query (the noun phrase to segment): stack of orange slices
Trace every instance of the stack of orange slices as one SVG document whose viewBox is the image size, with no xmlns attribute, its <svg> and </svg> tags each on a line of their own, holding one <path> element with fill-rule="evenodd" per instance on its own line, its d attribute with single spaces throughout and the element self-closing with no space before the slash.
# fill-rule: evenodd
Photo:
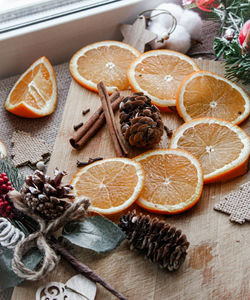
<svg viewBox="0 0 250 300">
<path fill-rule="evenodd" d="M 117 88 L 122 90 L 127 89 L 129 84 L 134 92 L 142 92 L 151 98 L 153 103 L 163 112 L 176 105 L 178 113 L 186 123 L 179 127 L 174 134 L 169 145 L 169 149 L 161 149 L 149 151 L 134 158 L 138 165 L 137 171 L 123 167 L 113 159 L 103 161 L 81 170 L 75 175 L 72 183 L 77 196 L 83 194 L 90 197 L 92 204 L 91 211 L 107 214 L 111 214 L 119 212 L 137 200 L 138 205 L 152 212 L 172 214 L 184 211 L 192 207 L 199 199 L 202 193 L 203 183 L 208 183 L 231 179 L 242 174 L 246 173 L 250 147 L 249 137 L 238 125 L 248 117 L 250 112 L 250 104 L 248 95 L 236 84 L 214 73 L 200 70 L 197 64 L 189 57 L 177 52 L 168 50 L 155 50 L 140 54 L 131 46 L 121 43 L 110 41 L 105 41 L 84 47 L 75 54 L 71 60 L 70 69 L 72 76 L 82 85 L 96 92 L 96 85 L 100 80 L 104 80 L 110 93 Z M 116 180 L 121 178 L 121 174 L 129 169 L 128 180 L 125 187 L 122 182 L 118 184 Z M 145 183 L 138 188 L 137 183 L 142 174 L 145 178 L 140 181 Z M 122 163 L 130 163 L 126 159 Z M 113 197 L 117 193 L 118 198 Z"/>
</svg>

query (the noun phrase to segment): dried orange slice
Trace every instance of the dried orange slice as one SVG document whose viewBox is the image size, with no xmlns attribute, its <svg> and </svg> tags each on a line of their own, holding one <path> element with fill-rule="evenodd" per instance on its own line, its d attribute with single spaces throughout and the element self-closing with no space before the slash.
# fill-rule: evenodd
<svg viewBox="0 0 250 300">
<path fill-rule="evenodd" d="M 104 215 L 115 214 L 129 207 L 137 198 L 142 189 L 144 181 L 144 173 L 140 164 L 133 160 L 125 158 L 111 158 L 109 159 L 105 159 L 91 164 L 79 170 L 74 176 L 71 183 L 73 186 L 73 191 L 76 197 L 86 196 L 90 199 L 91 203 L 89 210 L 93 212 L 104 214 Z"/>
<path fill-rule="evenodd" d="M 217 117 L 231 122 L 237 125 L 244 121 L 250 115 L 250 103 L 248 95 L 238 86 L 234 83 L 214 73 L 206 71 L 201 71 L 193 73 L 185 78 L 179 89 L 177 99 L 177 110 L 179 114 L 184 120 L 186 122 L 194 118 L 207 117 Z"/>
<path fill-rule="evenodd" d="M 55 73 L 52 66 L 46 57 L 41 57 L 32 64 L 20 77 L 10 92 L 7 99 L 5 103 L 5 108 L 12 113 L 19 116 L 29 118 L 38 118 L 46 116 L 54 112 L 56 106 L 57 98 L 57 86 Z"/>
<path fill-rule="evenodd" d="M 7 150 L 5 144 L 4 145 L 3 141 L 0 140 L 0 159 L 4 158 L 3 157 L 3 156 L 7 156 Z"/>
<path fill-rule="evenodd" d="M 200 70 L 197 64 L 189 57 L 181 53 L 169 50 L 152 50 L 144 53 L 133 61 L 128 70 L 128 79 L 133 90 L 137 92 L 142 92 L 151 98 L 153 104 L 159 107 L 163 112 L 169 106 L 175 106 L 176 104 L 177 91 L 181 83 L 186 76 L 196 71 Z"/>
<path fill-rule="evenodd" d="M 190 152 L 199 159 L 202 165 L 204 173 L 204 183 L 216 182 L 230 179 L 243 174 L 247 172 L 247 164 L 250 152 L 250 143 L 248 135 L 238 126 L 224 120 L 216 118 L 200 118 L 198 119 L 194 119 L 182 125 L 176 130 L 171 139 L 169 146 L 169 148 L 177 148 L 186 150 Z"/>
<path fill-rule="evenodd" d="M 166 214 L 173 214 L 182 212 L 190 208 L 197 203 L 201 195 L 203 187 L 203 172 L 200 162 L 191 154 L 186 151 L 175 149 L 158 149 L 156 150 L 148 151 L 134 158 L 134 159 L 142 164 L 145 172 L 145 183 L 137 202 L 138 205 L 150 211 Z"/>
<path fill-rule="evenodd" d="M 93 91 L 97 92 L 97 83 L 103 81 L 107 87 L 107 91 L 111 93 L 115 90 L 125 90 L 129 88 L 129 85 L 127 77 L 127 71 L 128 67 L 135 57 L 139 57 L 140 53 L 137 49 L 125 43 L 114 41 L 101 41 L 84 47 L 74 54 L 69 65 L 72 77 L 81 85 Z"/>
</svg>

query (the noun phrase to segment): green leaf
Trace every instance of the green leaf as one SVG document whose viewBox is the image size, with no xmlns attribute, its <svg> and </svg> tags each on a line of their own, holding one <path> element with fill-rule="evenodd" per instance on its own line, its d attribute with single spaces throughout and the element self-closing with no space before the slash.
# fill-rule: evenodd
<svg viewBox="0 0 250 300">
<path fill-rule="evenodd" d="M 83 248 L 90 249 L 98 253 L 110 251 L 117 247 L 126 237 L 125 235 L 117 225 L 108 219 L 100 216 L 94 216 L 96 217 L 87 218 L 82 222 L 76 222 L 67 224 L 64 228 L 63 233 L 63 237 L 67 239 L 72 243 Z"/>
<path fill-rule="evenodd" d="M 18 277 L 12 270 L 12 268 L 13 250 L 2 247 L 0 247 L 0 279 L 1 277 L 0 284 L 0 290 L 2 290 L 19 285 L 23 280 L 23 279 Z M 25 256 L 23 260 L 23 263 L 28 267 L 32 269 L 34 269 L 40 261 L 42 257 L 42 256 L 38 249 L 31 249 Z"/>
</svg>

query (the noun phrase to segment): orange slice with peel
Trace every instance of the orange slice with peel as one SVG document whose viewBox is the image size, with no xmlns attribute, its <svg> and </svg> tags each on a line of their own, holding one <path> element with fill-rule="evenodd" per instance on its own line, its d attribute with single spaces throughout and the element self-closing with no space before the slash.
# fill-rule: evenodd
<svg viewBox="0 0 250 300">
<path fill-rule="evenodd" d="M 204 173 L 204 183 L 216 182 L 231 179 L 247 172 L 247 167 L 250 151 L 250 141 L 248 136 L 240 127 L 222 119 L 214 118 L 198 118 L 187 122 L 180 126 L 174 133 L 170 141 L 169 148 L 173 149 L 176 148 L 183 149 L 188 151 L 198 158 L 202 165 Z"/>
<path fill-rule="evenodd" d="M 207 117 L 217 117 L 231 122 L 237 125 L 244 121 L 250 115 L 250 101 L 248 95 L 238 86 L 234 83 L 214 73 L 206 71 L 200 71 L 187 76 L 181 84 L 178 92 L 176 108 L 179 114 L 184 120 L 186 122 L 194 118 Z"/>
<path fill-rule="evenodd" d="M 153 50 L 144 53 L 132 62 L 128 70 L 128 80 L 133 90 L 137 92 L 142 92 L 151 98 L 153 104 L 157 106 L 161 111 L 167 110 L 167 106 L 175 106 L 176 104 L 177 91 L 181 83 L 186 76 L 196 71 L 200 70 L 197 64 L 189 57 L 181 53 L 170 50 Z"/>
<path fill-rule="evenodd" d="M 136 203 L 140 206 L 150 211 L 165 214 L 174 214 L 182 212 L 190 208 L 197 203 L 201 195 L 203 187 L 203 172 L 200 162 L 191 154 L 186 151 L 175 149 L 158 149 L 156 150 L 148 151 L 134 158 L 134 159 L 142 164 L 145 172 L 145 181 L 144 186 Z"/>
<path fill-rule="evenodd" d="M 14 114 L 22 117 L 31 118 L 38 118 L 46 116 L 54 112 L 56 107 L 57 99 L 57 86 L 55 73 L 52 66 L 46 57 L 41 57 L 32 64 L 20 77 L 13 87 L 9 94 L 5 103 L 5 109 Z"/>
<path fill-rule="evenodd" d="M 125 90 L 129 88 L 129 85 L 127 77 L 127 71 L 128 67 L 135 57 L 139 56 L 140 52 L 133 47 L 125 43 L 114 41 L 102 41 L 84 47 L 74 54 L 69 65 L 72 77 L 81 85 L 93 91 L 97 92 L 97 84 L 102 80 L 107 87 L 107 91 L 111 93 L 118 89 L 121 90 Z"/>
<path fill-rule="evenodd" d="M 0 159 L 4 158 L 3 157 L 3 156 L 7 156 L 7 150 L 5 145 L 1 139 L 0 142 Z"/>
<path fill-rule="evenodd" d="M 129 207 L 133 203 L 134 203 L 142 189 L 144 181 L 144 173 L 140 164 L 133 160 L 126 158 L 111 158 L 98 161 L 87 166 L 81 169 L 74 175 L 71 183 L 73 187 L 73 191 L 76 197 L 85 196 L 89 198 L 91 202 L 90 211 L 106 215 L 109 215 L 118 213 Z"/>
</svg>

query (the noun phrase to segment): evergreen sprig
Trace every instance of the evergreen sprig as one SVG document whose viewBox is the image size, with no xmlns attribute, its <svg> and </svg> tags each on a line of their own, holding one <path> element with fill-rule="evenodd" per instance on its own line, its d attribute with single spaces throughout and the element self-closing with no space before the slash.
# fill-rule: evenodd
<svg viewBox="0 0 250 300">
<path fill-rule="evenodd" d="M 6 157 L 2 157 L 4 158 L 0 159 L 0 173 L 6 173 L 7 176 L 13 187 L 18 191 L 19 191 L 24 183 L 24 177 L 15 166 L 12 161 L 12 160 Z"/>
<path fill-rule="evenodd" d="M 247 0 L 222 0 L 221 5 L 217 8 L 212 8 L 210 12 L 207 15 L 207 19 L 215 21 L 222 23 L 221 24 L 218 35 L 214 40 L 214 48 L 215 54 L 218 60 L 222 55 L 225 61 L 225 74 L 227 78 L 236 80 L 237 81 L 241 80 L 243 84 L 250 84 L 250 57 L 248 53 L 243 55 L 241 47 L 239 43 L 239 36 L 240 30 L 243 25 L 250 17 L 250 2 Z M 233 38 L 229 40 L 225 37 L 227 30 L 233 30 L 234 34 Z"/>
</svg>

